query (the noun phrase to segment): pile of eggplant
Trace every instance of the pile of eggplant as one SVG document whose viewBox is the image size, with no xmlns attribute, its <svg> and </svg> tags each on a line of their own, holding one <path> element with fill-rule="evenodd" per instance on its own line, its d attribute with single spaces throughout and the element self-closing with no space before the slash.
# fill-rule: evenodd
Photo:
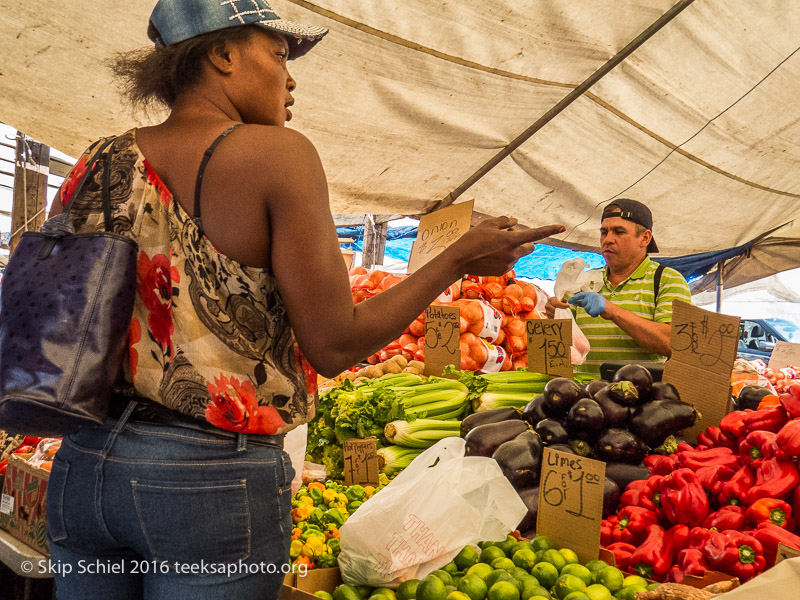
<svg viewBox="0 0 800 600">
<path fill-rule="evenodd" d="M 535 528 L 542 454 L 545 446 L 607 462 L 604 508 L 604 518 L 616 510 L 620 493 L 630 481 L 647 478 L 648 470 L 640 465 L 645 456 L 652 452 L 671 453 L 679 440 L 679 432 L 694 425 L 698 414 L 692 405 L 682 402 L 675 387 L 668 383 L 654 382 L 649 371 L 640 365 L 630 364 L 618 370 L 611 383 L 596 379 L 583 386 L 568 378 L 554 378 L 547 383 L 542 394 L 532 399 L 522 411 L 512 408 L 501 408 L 475 413 L 465 418 L 461 425 L 461 436 L 465 438 L 467 455 L 493 457 L 530 510 L 518 529 L 522 532 L 530 532 Z"/>
</svg>

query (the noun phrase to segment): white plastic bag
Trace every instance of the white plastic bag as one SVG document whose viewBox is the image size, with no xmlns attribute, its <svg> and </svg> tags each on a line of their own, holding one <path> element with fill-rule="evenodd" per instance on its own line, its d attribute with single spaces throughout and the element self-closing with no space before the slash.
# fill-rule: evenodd
<svg viewBox="0 0 800 600">
<path fill-rule="evenodd" d="M 554 289 L 555 296 L 559 299 L 563 298 L 565 294 L 572 294 L 582 291 L 594 291 L 597 286 L 597 277 L 591 272 L 584 271 L 585 262 L 581 257 L 564 262 L 556 278 Z M 590 345 L 588 339 L 583 333 L 575 320 L 571 310 L 567 309 L 555 309 L 554 319 L 572 319 L 572 334 L 571 361 L 574 366 L 583 364 L 590 350 Z"/>
<path fill-rule="evenodd" d="M 302 424 L 287 433 L 284 439 L 284 450 L 288 453 L 295 472 L 291 487 L 293 496 L 302 485 L 302 475 L 306 452 L 307 444 L 307 438 L 308 424 Z"/>
<path fill-rule="evenodd" d="M 420 455 L 388 485 L 362 505 L 340 528 L 341 551 L 338 560 L 343 581 L 350 584 L 395 587 L 407 579 L 421 578 L 451 561 L 464 546 L 481 541 L 501 541 L 518 525 L 528 511 L 494 459 L 464 455 L 465 442 L 462 438 L 444 438 Z"/>
</svg>

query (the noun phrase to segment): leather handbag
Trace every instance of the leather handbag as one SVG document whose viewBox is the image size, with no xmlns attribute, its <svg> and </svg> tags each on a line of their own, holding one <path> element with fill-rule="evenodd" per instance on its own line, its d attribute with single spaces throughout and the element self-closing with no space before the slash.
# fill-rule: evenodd
<svg viewBox="0 0 800 600">
<path fill-rule="evenodd" d="M 124 358 L 136 291 L 137 243 L 131 239 L 113 232 L 110 203 L 110 178 L 113 137 L 101 145 L 90 161 L 63 213 L 47 221 L 38 232 L 24 232 L 6 267 L 0 288 L 0 427 L 10 432 L 42 436 L 60 436 L 82 425 L 102 423 L 108 414 L 109 398 Z M 102 157 L 103 161 L 102 191 L 105 231 L 75 234 L 68 214 Z"/>
</svg>

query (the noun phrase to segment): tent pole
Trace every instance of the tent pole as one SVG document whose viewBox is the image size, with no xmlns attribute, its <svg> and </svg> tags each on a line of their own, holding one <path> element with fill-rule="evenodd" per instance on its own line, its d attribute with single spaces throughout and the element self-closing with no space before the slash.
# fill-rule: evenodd
<svg viewBox="0 0 800 600">
<path fill-rule="evenodd" d="M 716 297 L 716 312 L 719 313 L 721 312 L 722 297 L 723 283 L 723 271 L 724 261 L 720 261 L 717 265 L 717 274 Z"/>
<path fill-rule="evenodd" d="M 462 194 L 555 117 L 570 105 L 619 64 L 691 4 L 695 0 L 680 0 L 586 79 L 571 91 L 555 105 L 512 141 L 467 179 L 427 212 L 433 212 L 450 205 Z"/>
</svg>

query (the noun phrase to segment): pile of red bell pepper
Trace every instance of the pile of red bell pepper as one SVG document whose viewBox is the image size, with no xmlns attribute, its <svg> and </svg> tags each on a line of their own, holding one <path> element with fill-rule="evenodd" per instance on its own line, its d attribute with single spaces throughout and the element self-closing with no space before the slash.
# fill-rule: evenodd
<svg viewBox="0 0 800 600">
<path fill-rule="evenodd" d="M 800 513 L 800 472 L 797 467 L 800 454 L 800 386 L 798 382 L 780 397 L 780 404 L 729 413 L 722 420 L 719 427 L 710 427 L 698 436 L 698 446 L 680 443 L 676 452 L 668 456 L 650 455 L 644 460 L 651 473 L 648 479 L 631 482 L 622 494 L 618 514 L 603 521 L 600 543 L 613 552 L 620 568 L 660 581 L 682 581 L 688 575 L 702 576 L 708 570 L 724 572 L 745 582 L 774 564 L 778 543 L 800 550 L 800 530 L 795 519 Z"/>
</svg>

